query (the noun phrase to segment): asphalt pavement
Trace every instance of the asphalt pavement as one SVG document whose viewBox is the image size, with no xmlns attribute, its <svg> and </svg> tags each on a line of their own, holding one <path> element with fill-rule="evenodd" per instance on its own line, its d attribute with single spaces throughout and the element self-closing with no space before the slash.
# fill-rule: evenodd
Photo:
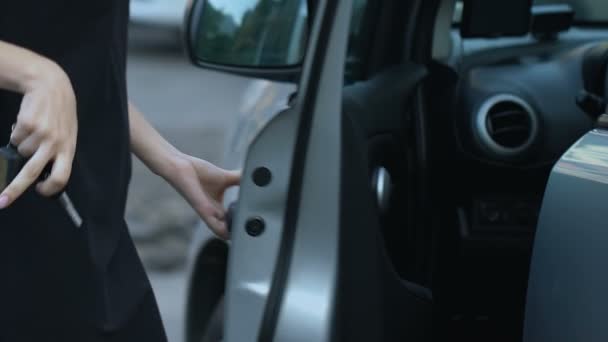
<svg viewBox="0 0 608 342">
<path fill-rule="evenodd" d="M 234 123 L 240 99 L 249 82 L 245 79 L 202 70 L 190 65 L 182 51 L 176 47 L 173 36 L 159 38 L 154 35 L 132 30 L 128 63 L 128 89 L 130 98 L 156 128 L 172 143 L 184 152 L 197 156 L 222 166 L 222 158 L 227 132 Z M 157 297 L 170 342 L 183 342 L 183 324 L 186 278 L 183 268 L 191 235 L 197 216 L 184 200 L 160 178 L 148 171 L 139 160 L 134 159 L 132 180 L 127 208 L 127 219 L 139 253 L 147 269 Z"/>
</svg>

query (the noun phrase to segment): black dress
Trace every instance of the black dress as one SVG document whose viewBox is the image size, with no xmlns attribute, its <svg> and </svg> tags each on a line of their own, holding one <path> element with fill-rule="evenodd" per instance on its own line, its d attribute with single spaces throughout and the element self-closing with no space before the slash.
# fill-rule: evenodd
<svg viewBox="0 0 608 342">
<path fill-rule="evenodd" d="M 154 296 L 124 221 L 125 204 L 131 168 L 126 80 L 126 43 L 129 0 L 86 1 L 82 0 L 5 0 L 0 6 L 0 39 L 32 50 L 55 61 L 67 72 L 76 94 L 79 125 L 77 148 L 72 175 L 67 187 L 67 191 L 84 220 L 83 227 L 76 228 L 56 200 L 43 198 L 30 189 L 9 208 L 0 212 L 0 341 L 140 341 L 153 342 L 166 340 Z M 8 142 L 11 124 L 15 122 L 21 99 L 19 95 L 0 91 L 0 143 Z"/>
</svg>

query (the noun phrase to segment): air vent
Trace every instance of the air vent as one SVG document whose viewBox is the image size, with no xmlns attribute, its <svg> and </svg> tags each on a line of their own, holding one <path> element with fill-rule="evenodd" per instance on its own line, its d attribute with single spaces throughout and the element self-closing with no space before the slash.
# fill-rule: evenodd
<svg viewBox="0 0 608 342">
<path fill-rule="evenodd" d="M 492 97 L 486 100 L 482 105 L 479 110 L 477 118 L 477 129 L 482 143 L 493 152 L 501 156 L 513 156 L 521 153 L 530 147 L 537 134 L 538 124 L 536 115 L 531 106 L 522 99 L 513 95 L 501 94 Z"/>
</svg>

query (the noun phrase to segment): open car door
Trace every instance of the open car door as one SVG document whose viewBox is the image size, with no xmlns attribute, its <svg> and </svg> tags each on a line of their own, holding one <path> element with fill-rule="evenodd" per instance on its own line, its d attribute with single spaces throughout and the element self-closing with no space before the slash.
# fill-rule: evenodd
<svg viewBox="0 0 608 342">
<path fill-rule="evenodd" d="M 392 95 L 384 86 L 389 85 L 405 99 L 423 73 L 412 66 L 389 71 L 398 81 L 383 77 L 370 84 L 356 87 L 350 95 L 351 100 L 365 102 L 349 106 L 344 106 L 343 84 L 352 0 L 320 0 L 307 10 L 312 13 L 304 61 L 298 75 L 299 88 L 289 108 L 272 119 L 250 145 L 245 164 L 237 208 L 232 225 L 232 236 L 225 293 L 225 316 L 224 341 L 234 342 L 251 341 L 424 341 L 428 335 L 431 317 L 431 295 L 424 288 L 401 280 L 392 269 L 385 252 L 372 184 L 369 166 L 367 138 L 353 118 L 376 110 L 389 113 L 388 108 L 376 108 L 364 98 L 383 99 L 379 94 Z M 225 65 L 219 66 L 197 59 L 200 66 L 237 74 L 256 75 L 256 70 Z M 300 1 L 280 1 L 283 9 L 300 7 Z M 265 69 L 271 79 L 281 77 L 279 69 Z M 383 189 L 390 185 L 386 179 L 379 179 L 374 185 Z M 205 6 L 201 0 L 190 12 L 197 13 L 197 6 Z M 261 6 L 269 1 L 250 1 Z M 399 116 L 401 107 L 392 112 Z M 344 108 L 350 107 L 351 115 Z"/>
<path fill-rule="evenodd" d="M 341 145 L 340 115 L 342 85 L 351 1 L 342 1 L 320 1 L 312 28 L 298 91 L 291 108 L 275 117 L 262 131 L 250 146 L 243 174 L 238 207 L 233 225 L 226 294 L 225 341 L 330 341 L 333 331 L 338 266 L 339 208 Z"/>
</svg>

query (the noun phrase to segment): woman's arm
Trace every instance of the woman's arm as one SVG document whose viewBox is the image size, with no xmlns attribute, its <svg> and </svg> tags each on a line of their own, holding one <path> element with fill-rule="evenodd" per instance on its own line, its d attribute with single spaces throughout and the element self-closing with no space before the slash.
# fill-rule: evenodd
<svg viewBox="0 0 608 342">
<path fill-rule="evenodd" d="M 239 183 L 240 179 L 240 172 L 223 170 L 208 162 L 182 153 L 163 138 L 152 126 L 135 106 L 129 103 L 129 115 L 131 139 L 131 148 L 134 154 L 153 172 L 162 177 L 176 189 L 189 203 L 216 234 L 224 239 L 228 237 L 225 220 L 225 211 L 223 207 L 223 196 L 226 189 Z"/>
<path fill-rule="evenodd" d="M 70 80 L 62 68 L 52 61 L 31 51 L 12 44 L 0 41 L 0 88 L 24 94 L 11 138 L 11 143 L 17 147 L 20 154 L 29 159 L 19 174 L 0 194 L 0 209 L 7 207 L 20 196 L 28 188 L 39 179 L 42 172 L 49 163 L 53 162 L 51 173 L 46 180 L 36 185 L 39 193 L 48 196 L 58 193 L 66 185 L 71 173 L 72 163 L 75 151 L 77 134 L 76 100 Z"/>
<path fill-rule="evenodd" d="M 36 54 L 28 50 L 6 42 L 0 41 L 0 88 L 20 93 L 25 93 L 30 86 L 35 81 L 37 77 L 50 61 L 46 61 L 43 57 Z"/>
<path fill-rule="evenodd" d="M 131 150 L 152 172 L 166 179 L 180 168 L 180 163 L 183 162 L 184 157 L 181 152 L 163 138 L 159 133 L 145 118 L 138 108 L 129 102 L 129 116 L 131 144 Z"/>
</svg>

